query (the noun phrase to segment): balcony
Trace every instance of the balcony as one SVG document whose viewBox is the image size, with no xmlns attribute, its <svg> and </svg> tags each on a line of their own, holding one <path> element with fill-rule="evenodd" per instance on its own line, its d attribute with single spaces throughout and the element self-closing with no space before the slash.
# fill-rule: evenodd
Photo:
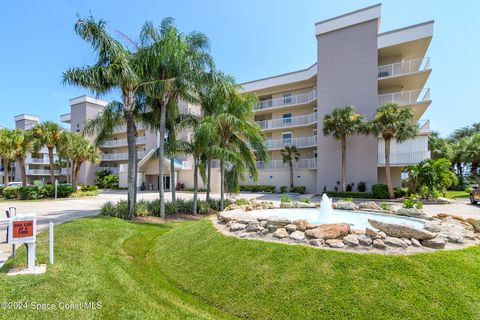
<svg viewBox="0 0 480 320">
<path fill-rule="evenodd" d="M 430 101 L 430 88 L 423 88 L 425 89 L 411 90 L 397 92 L 379 95 L 379 105 L 382 105 L 386 103 L 397 103 L 401 105 L 411 105 L 425 103 Z"/>
<path fill-rule="evenodd" d="M 391 152 L 390 158 L 390 162 L 392 166 L 404 166 L 409 165 L 416 164 L 426 159 L 430 158 L 430 151 L 426 150 L 426 151 L 401 152 Z M 383 153 L 378 153 L 378 166 L 385 166 L 385 157 Z"/>
<path fill-rule="evenodd" d="M 109 154 L 102 154 L 102 158 L 101 156 L 102 161 L 111 161 L 124 160 L 128 160 L 128 153 L 111 153 Z M 138 151 L 137 154 L 138 159 L 142 159 L 146 154 L 146 152 L 144 151 Z"/>
<path fill-rule="evenodd" d="M 316 100 L 317 97 L 316 92 L 316 88 L 306 93 L 299 94 L 288 96 L 267 100 L 260 101 L 254 109 L 257 110 L 261 110 L 275 108 L 290 106 L 309 103 Z"/>
<path fill-rule="evenodd" d="M 430 157 L 430 152 L 428 149 L 428 134 L 420 134 L 413 138 L 400 143 L 394 140 L 391 141 L 390 156 L 390 162 L 392 166 L 402 166 L 416 164 Z M 378 138 L 378 166 L 385 166 L 385 144 L 383 138 Z M 429 122 L 425 121 L 420 129 L 420 133 L 425 130 L 429 130 Z"/>
<path fill-rule="evenodd" d="M 126 125 L 120 125 L 122 126 L 115 127 L 113 130 L 114 133 L 125 132 L 127 131 Z M 136 124 L 137 130 L 144 129 L 145 129 L 145 126 L 142 124 L 138 124 L 137 125 Z"/>
<path fill-rule="evenodd" d="M 256 165 L 257 169 L 262 170 L 288 170 L 289 168 L 289 164 L 285 163 L 281 160 L 271 160 L 270 162 L 258 161 L 256 161 Z M 294 162 L 293 163 L 293 168 L 296 169 L 312 169 L 312 170 L 317 168 L 317 160 L 318 159 L 315 158 L 311 159 L 299 159 L 298 161 Z"/>
<path fill-rule="evenodd" d="M 109 147 L 113 147 L 126 146 L 128 145 L 127 141 L 126 137 L 125 139 L 111 140 L 106 141 L 100 146 L 105 148 Z M 146 136 L 136 137 L 136 144 L 144 144 L 146 140 Z"/>
<path fill-rule="evenodd" d="M 290 117 L 291 118 L 281 118 L 273 119 L 269 120 L 257 121 L 257 124 L 264 130 L 278 129 L 283 128 L 287 128 L 299 126 L 304 126 L 314 124 L 317 122 L 317 113 L 315 112 L 310 114 Z"/>
<path fill-rule="evenodd" d="M 404 75 L 416 72 L 424 71 L 430 69 L 430 58 L 426 57 L 427 58 L 420 58 L 408 60 L 403 61 L 391 64 L 383 65 L 378 67 L 378 79 L 389 77 Z"/>
<path fill-rule="evenodd" d="M 282 149 L 286 146 L 296 146 L 297 148 L 301 148 L 316 147 L 317 145 L 317 136 L 308 136 L 310 137 L 291 138 L 287 139 L 271 140 L 267 140 L 266 143 L 267 149 Z"/>
<path fill-rule="evenodd" d="M 50 170 L 44 169 L 29 169 L 25 171 L 27 175 L 50 175 Z M 67 173 L 67 169 L 65 168 L 60 169 L 62 170 L 54 170 L 54 174 L 57 175 L 66 175 Z"/>
</svg>

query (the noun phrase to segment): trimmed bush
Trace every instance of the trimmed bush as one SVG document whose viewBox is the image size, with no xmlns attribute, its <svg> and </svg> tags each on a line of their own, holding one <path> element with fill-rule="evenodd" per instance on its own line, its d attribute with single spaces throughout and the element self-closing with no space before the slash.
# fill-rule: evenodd
<svg viewBox="0 0 480 320">
<path fill-rule="evenodd" d="M 111 201 L 110 201 L 103 204 L 100 210 L 100 215 L 109 216 L 115 216 L 115 204 Z"/>
<path fill-rule="evenodd" d="M 255 192 L 269 192 L 273 193 L 276 191 L 276 187 L 273 185 L 241 185 L 240 187 L 240 191 Z"/>
<path fill-rule="evenodd" d="M 236 200 L 235 204 L 240 206 L 241 205 L 248 205 L 249 203 L 250 202 L 246 199 L 241 198 L 241 199 Z"/>
<path fill-rule="evenodd" d="M 281 198 L 281 203 L 291 203 L 292 201 L 292 199 L 286 195 L 282 195 Z"/>
<path fill-rule="evenodd" d="M 295 186 L 291 188 L 290 192 L 295 193 L 305 194 L 306 192 L 306 187 L 304 186 Z"/>
<path fill-rule="evenodd" d="M 376 199 L 388 199 L 389 197 L 387 185 L 383 184 L 375 184 L 373 185 L 372 186 L 372 192 L 373 194 Z"/>
<path fill-rule="evenodd" d="M 375 199 L 375 197 L 373 193 L 369 192 L 351 192 L 331 191 L 326 191 L 326 193 L 329 197 L 342 198 L 358 198 L 371 199 Z"/>
<path fill-rule="evenodd" d="M 140 216 L 147 216 L 149 215 L 148 208 L 148 202 L 143 200 L 136 202 L 135 211 L 135 216 L 139 217 Z"/>
<path fill-rule="evenodd" d="M 18 193 L 19 187 L 5 187 L 3 190 L 3 197 L 7 199 L 14 199 L 18 198 Z"/>
<path fill-rule="evenodd" d="M 280 193 L 286 193 L 288 189 L 287 186 L 281 186 L 280 189 Z"/>
<path fill-rule="evenodd" d="M 39 193 L 41 197 L 54 197 L 55 192 L 54 187 L 55 186 L 51 184 L 47 184 L 45 185 L 39 189 Z"/>
<path fill-rule="evenodd" d="M 18 198 L 22 200 L 27 200 L 38 199 L 39 197 L 39 191 L 37 187 L 35 186 L 26 186 L 24 187 L 19 187 L 18 190 Z"/>
<path fill-rule="evenodd" d="M 58 185 L 57 188 L 57 197 L 60 198 L 65 198 L 70 196 L 73 192 L 73 186 L 69 185 Z M 53 189 L 53 194 L 54 192 L 54 187 Z M 53 195 L 54 197 L 54 194 Z"/>
<path fill-rule="evenodd" d="M 81 186 L 80 190 L 83 192 L 92 191 L 98 191 L 98 187 L 94 185 L 85 185 Z"/>
<path fill-rule="evenodd" d="M 400 188 L 394 188 L 394 192 L 395 198 L 399 198 L 403 197 L 407 195 L 407 190 Z"/>
<path fill-rule="evenodd" d="M 71 197 L 76 198 L 84 197 L 97 196 L 99 192 L 97 191 L 86 191 L 80 190 L 71 194 Z"/>
<path fill-rule="evenodd" d="M 301 198 L 300 197 L 299 202 L 305 203 L 309 203 L 307 204 L 311 203 L 311 200 L 309 198 Z"/>
</svg>

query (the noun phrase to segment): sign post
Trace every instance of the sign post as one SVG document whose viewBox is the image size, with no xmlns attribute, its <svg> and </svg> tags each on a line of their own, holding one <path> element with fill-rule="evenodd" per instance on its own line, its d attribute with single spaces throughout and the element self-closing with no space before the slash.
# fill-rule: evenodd
<svg viewBox="0 0 480 320">
<path fill-rule="evenodd" d="M 8 243 L 13 245 L 26 243 L 27 251 L 27 270 L 31 270 L 35 269 L 36 251 L 36 214 L 29 214 L 21 215 L 19 214 L 14 217 L 10 217 L 9 226 Z"/>
</svg>

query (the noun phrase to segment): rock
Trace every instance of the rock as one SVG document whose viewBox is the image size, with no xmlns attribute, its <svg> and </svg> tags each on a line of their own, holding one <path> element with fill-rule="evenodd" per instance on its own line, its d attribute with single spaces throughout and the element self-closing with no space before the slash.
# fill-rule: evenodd
<svg viewBox="0 0 480 320">
<path fill-rule="evenodd" d="M 313 229 L 318 227 L 320 225 L 318 224 L 308 224 L 307 227 L 307 229 Z"/>
<path fill-rule="evenodd" d="M 294 202 L 293 206 L 296 208 L 315 208 L 315 204 L 311 203 L 298 202 Z"/>
<path fill-rule="evenodd" d="M 260 229 L 258 232 L 259 235 L 263 236 L 267 234 L 268 234 L 269 230 L 265 228 L 264 229 Z"/>
<path fill-rule="evenodd" d="M 385 244 L 394 247 L 398 247 L 405 248 L 408 246 L 403 240 L 393 237 L 386 237 L 384 241 Z"/>
<path fill-rule="evenodd" d="M 433 238 L 435 239 L 430 239 L 422 241 L 421 242 L 422 245 L 426 247 L 437 249 L 442 249 L 444 248 L 446 244 L 445 240 L 444 240 L 440 238 Z"/>
<path fill-rule="evenodd" d="M 438 218 L 443 220 L 449 218 L 451 218 L 459 221 L 466 222 L 465 218 L 461 217 L 463 216 L 449 214 L 441 213 L 440 213 L 435 216 L 434 217 L 434 218 Z"/>
<path fill-rule="evenodd" d="M 250 211 L 254 210 L 253 206 L 249 205 L 248 204 L 245 208 L 245 211 Z"/>
<path fill-rule="evenodd" d="M 259 221 L 259 226 L 263 227 L 264 228 L 268 227 L 267 226 L 267 220 L 263 220 Z"/>
<path fill-rule="evenodd" d="M 247 224 L 252 222 L 253 223 L 257 223 L 258 221 L 258 220 L 251 218 L 245 217 L 241 217 L 237 219 L 236 222 L 244 224 Z"/>
<path fill-rule="evenodd" d="M 407 246 L 411 246 L 412 244 L 410 240 L 406 238 L 404 238 L 400 239 L 405 242 L 407 245 Z"/>
<path fill-rule="evenodd" d="M 480 219 L 477 219 L 469 218 L 465 220 L 467 221 L 466 222 L 472 225 L 473 228 L 476 233 L 480 233 Z"/>
<path fill-rule="evenodd" d="M 449 204 L 453 203 L 450 199 L 442 197 L 439 197 L 435 199 L 435 203 L 436 202 L 439 204 Z"/>
<path fill-rule="evenodd" d="M 304 232 L 307 228 L 308 224 L 309 225 L 308 221 L 304 219 L 302 219 L 294 221 L 294 223 L 299 231 L 303 231 Z"/>
<path fill-rule="evenodd" d="M 229 230 L 233 232 L 235 231 L 244 230 L 246 227 L 246 225 L 241 223 L 236 222 L 231 225 Z"/>
<path fill-rule="evenodd" d="M 424 229 L 429 231 L 432 232 L 437 233 L 441 231 L 442 229 L 441 222 L 435 220 L 433 221 L 429 221 L 425 223 L 424 228 Z"/>
<path fill-rule="evenodd" d="M 411 238 L 413 239 L 410 239 L 412 246 L 417 247 L 422 247 L 421 243 L 417 239 Z"/>
<path fill-rule="evenodd" d="M 435 238 L 436 235 L 430 231 L 417 229 L 406 225 L 383 222 L 371 219 L 368 219 L 368 222 L 374 227 L 386 233 L 387 235 L 398 238 L 414 238 L 420 240 L 424 240 L 431 239 Z"/>
<path fill-rule="evenodd" d="M 295 231 L 291 233 L 289 237 L 294 240 L 299 241 L 301 241 L 305 239 L 305 233 L 301 231 Z"/>
<path fill-rule="evenodd" d="M 268 218 L 267 223 L 268 225 L 272 225 L 278 228 L 281 228 L 287 225 L 288 224 L 290 224 L 290 220 L 288 218 L 272 216 Z"/>
<path fill-rule="evenodd" d="M 297 227 L 295 224 L 287 224 L 285 227 L 285 228 L 288 232 L 292 232 L 296 231 Z"/>
<path fill-rule="evenodd" d="M 306 235 L 311 238 L 315 238 L 332 239 L 340 238 L 347 235 L 350 230 L 350 225 L 342 223 L 340 224 L 322 224 L 317 227 L 313 229 L 306 230 Z"/>
<path fill-rule="evenodd" d="M 367 201 L 369 202 L 364 202 L 360 203 L 358 207 L 359 207 L 360 210 L 365 209 L 363 210 L 380 211 L 384 211 L 380 206 L 373 201 Z"/>
<path fill-rule="evenodd" d="M 246 220 L 253 220 L 253 218 L 251 214 L 238 210 L 234 210 L 236 211 L 225 211 L 221 212 L 218 216 L 219 220 L 226 222 L 234 220 L 237 221 L 241 219 Z"/>
<path fill-rule="evenodd" d="M 273 237 L 280 238 L 280 239 L 289 237 L 289 235 L 285 228 L 279 228 L 273 233 Z"/>
<path fill-rule="evenodd" d="M 225 211 L 229 211 L 239 209 L 239 206 L 235 204 L 231 204 L 225 208 Z"/>
<path fill-rule="evenodd" d="M 293 203 L 283 202 L 281 202 L 280 207 L 281 208 L 294 208 L 294 207 Z"/>
<path fill-rule="evenodd" d="M 243 238 L 247 236 L 248 234 L 246 232 L 242 232 L 239 236 L 241 238 Z"/>
<path fill-rule="evenodd" d="M 353 202 L 347 201 L 337 201 L 336 204 L 336 209 L 343 210 L 358 210 L 358 208 Z"/>
<path fill-rule="evenodd" d="M 357 239 L 360 245 L 365 246 L 367 247 L 371 245 L 372 243 L 373 242 L 371 237 L 366 235 L 361 235 L 357 237 Z"/>
<path fill-rule="evenodd" d="M 351 234 L 349 234 L 343 238 L 343 243 L 348 246 L 354 247 L 359 245 L 359 241 L 355 235 Z"/>
<path fill-rule="evenodd" d="M 277 230 L 277 227 L 273 225 L 269 225 L 271 224 L 267 225 L 267 228 L 269 232 L 273 232 Z"/>
<path fill-rule="evenodd" d="M 247 232 L 255 232 L 259 231 L 260 226 L 259 225 L 258 221 L 253 221 L 255 222 L 249 222 L 246 227 L 245 230 Z"/>
<path fill-rule="evenodd" d="M 425 218 L 426 216 L 425 212 L 423 210 L 414 208 L 400 208 L 394 213 L 397 215 L 412 217 L 419 218 Z"/>
<path fill-rule="evenodd" d="M 380 239 L 385 239 L 387 236 L 385 232 L 381 231 L 377 233 L 377 234 Z"/>
<path fill-rule="evenodd" d="M 261 208 L 264 209 L 268 209 L 268 204 L 263 202 L 262 201 Z"/>
<path fill-rule="evenodd" d="M 366 228 L 365 234 L 373 238 L 373 237 L 377 237 L 378 235 L 379 234 L 375 231 L 369 228 Z"/>
<path fill-rule="evenodd" d="M 324 242 L 330 246 L 330 247 L 335 248 L 341 248 L 345 247 L 345 245 L 342 240 L 336 239 L 329 239 Z"/>
<path fill-rule="evenodd" d="M 471 231 L 474 231 L 474 229 L 473 225 L 465 221 L 463 221 L 456 219 L 452 217 L 448 217 L 443 220 L 442 227 L 447 228 L 460 228 Z"/>
<path fill-rule="evenodd" d="M 351 231 L 353 234 L 358 235 L 362 235 L 366 233 L 366 230 L 360 229 L 355 229 Z"/>
<path fill-rule="evenodd" d="M 323 246 L 325 243 L 324 239 L 311 239 L 309 242 L 311 245 L 319 247 Z"/>
<path fill-rule="evenodd" d="M 372 245 L 373 243 L 373 247 L 378 249 L 385 250 L 387 247 L 384 242 L 385 241 L 378 239 L 374 239 Z"/>
<path fill-rule="evenodd" d="M 275 206 L 272 204 L 268 204 L 268 209 L 275 209 Z"/>
</svg>

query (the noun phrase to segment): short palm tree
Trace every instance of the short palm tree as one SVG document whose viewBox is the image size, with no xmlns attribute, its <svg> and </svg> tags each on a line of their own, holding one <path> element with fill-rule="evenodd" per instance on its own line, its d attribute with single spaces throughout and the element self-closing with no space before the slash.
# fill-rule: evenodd
<svg viewBox="0 0 480 320">
<path fill-rule="evenodd" d="M 478 171 L 480 164 L 480 133 L 476 133 L 478 134 L 475 134 L 467 140 L 467 143 L 465 149 L 465 159 L 469 162 L 471 163 L 471 173 L 474 178 L 480 183 L 480 179 Z"/>
<path fill-rule="evenodd" d="M 70 146 L 69 154 L 73 163 L 72 167 L 73 171 L 72 180 L 73 190 L 76 191 L 78 186 L 78 174 L 81 167 L 84 162 L 98 163 L 100 160 L 99 152 L 96 146 L 92 143 L 86 138 L 82 135 L 78 133 L 72 133 L 70 140 L 71 145 Z"/>
<path fill-rule="evenodd" d="M 293 168 L 293 162 L 295 162 L 299 160 L 300 154 L 296 146 L 285 146 L 283 150 L 281 150 L 282 159 L 283 163 L 288 163 L 290 172 L 290 187 L 291 191 L 294 187 Z"/>
<path fill-rule="evenodd" d="M 19 129 L 11 130 L 11 142 L 15 153 L 15 157 L 19 164 L 22 184 L 23 186 L 27 185 L 26 173 L 25 164 L 25 159 L 28 153 L 32 148 L 32 140 L 29 132 L 24 131 Z"/>
<path fill-rule="evenodd" d="M 323 133 L 325 136 L 332 135 L 337 140 L 341 140 L 342 160 L 342 176 L 341 183 L 342 191 L 346 192 L 347 177 L 346 154 L 347 140 L 348 136 L 360 133 L 364 131 L 363 116 L 357 113 L 352 105 L 341 108 L 335 108 L 332 113 L 324 116 L 323 123 Z"/>
<path fill-rule="evenodd" d="M 60 144 L 62 135 L 64 130 L 56 123 L 51 121 L 45 121 L 35 125 L 32 129 L 32 135 L 34 138 L 34 150 L 36 151 L 45 146 L 48 151 L 49 160 L 50 178 L 50 183 L 55 184 L 55 168 L 54 151 Z"/>
<path fill-rule="evenodd" d="M 15 148 L 12 138 L 12 134 L 13 130 L 8 129 L 4 128 L 5 129 L 0 129 L 0 155 L 3 161 L 4 171 L 4 185 L 8 187 L 9 179 L 9 167 L 11 162 L 15 161 L 16 157 Z"/>
<path fill-rule="evenodd" d="M 414 113 L 412 107 L 402 107 L 395 103 L 387 103 L 378 108 L 374 117 L 368 124 L 368 131 L 377 136 L 379 135 L 384 139 L 385 147 L 385 167 L 387 186 L 390 199 L 395 198 L 394 193 L 391 176 L 390 159 L 390 151 L 392 138 L 399 142 L 403 142 L 409 139 L 413 139 L 416 135 L 418 131 L 418 126 L 414 121 Z"/>
</svg>

